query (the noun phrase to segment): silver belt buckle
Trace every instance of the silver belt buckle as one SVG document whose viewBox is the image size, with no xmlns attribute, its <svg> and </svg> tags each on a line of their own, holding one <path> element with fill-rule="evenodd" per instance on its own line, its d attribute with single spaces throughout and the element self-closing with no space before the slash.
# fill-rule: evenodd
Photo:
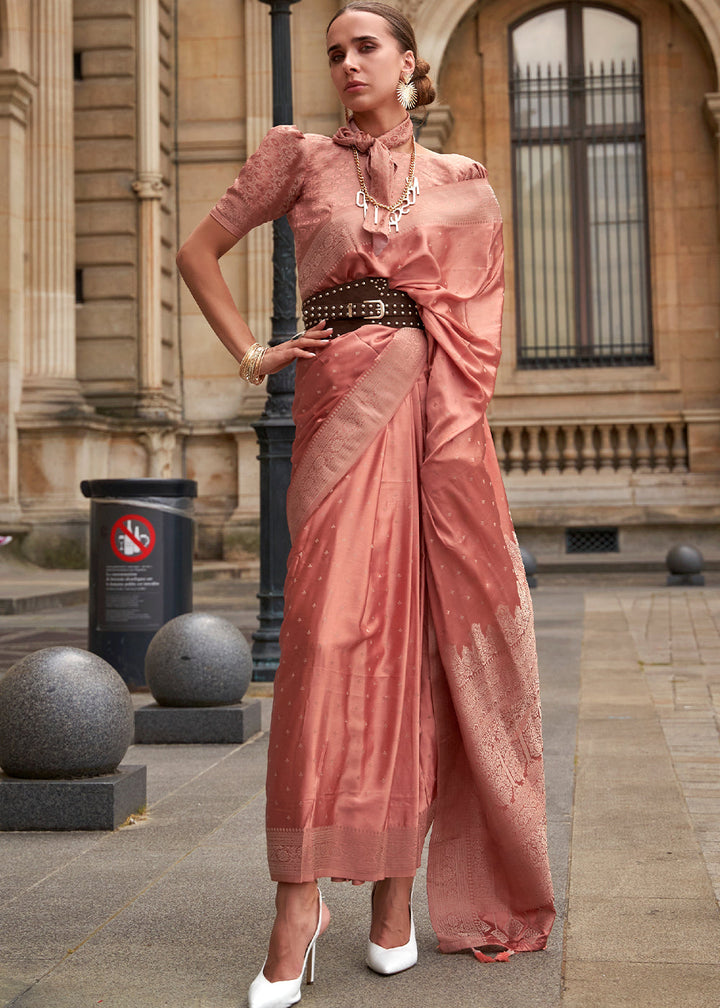
<svg viewBox="0 0 720 1008">
<path fill-rule="evenodd" d="M 361 305 L 362 311 L 362 316 L 367 319 L 374 320 L 380 320 L 386 315 L 386 310 L 384 302 L 378 299 L 364 301 Z"/>
</svg>

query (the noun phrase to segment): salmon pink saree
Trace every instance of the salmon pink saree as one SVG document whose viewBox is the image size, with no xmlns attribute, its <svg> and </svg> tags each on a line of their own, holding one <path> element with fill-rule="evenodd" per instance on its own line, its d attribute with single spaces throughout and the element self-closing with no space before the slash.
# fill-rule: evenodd
<svg viewBox="0 0 720 1008">
<path fill-rule="evenodd" d="M 212 213 L 237 238 L 262 221 L 287 213 L 295 234 L 302 296 L 365 276 L 383 276 L 417 302 L 426 331 L 363 324 L 298 366 L 294 410 L 296 429 L 288 512 L 292 543 L 286 587 L 281 660 L 275 682 L 267 783 L 267 851 L 273 880 L 299 882 L 326 876 L 368 880 L 415 874 L 429 827 L 428 892 L 432 923 L 444 952 L 497 944 L 512 952 L 544 948 L 554 917 L 547 853 L 539 691 L 531 603 L 486 417 L 499 357 L 503 287 L 501 218 L 483 168 L 465 158 L 417 150 L 419 195 L 396 229 L 384 211 L 376 218 L 356 205 L 357 181 L 350 144 L 361 150 L 372 194 L 391 204 L 406 180 L 408 156 L 395 151 L 407 136 L 407 123 L 374 142 L 351 123 L 331 140 L 284 127 L 274 129 Z"/>
</svg>

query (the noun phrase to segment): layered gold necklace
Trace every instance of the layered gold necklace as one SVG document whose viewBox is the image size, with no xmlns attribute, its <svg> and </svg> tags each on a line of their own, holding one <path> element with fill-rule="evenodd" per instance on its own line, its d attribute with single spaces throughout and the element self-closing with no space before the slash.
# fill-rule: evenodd
<svg viewBox="0 0 720 1008">
<path fill-rule="evenodd" d="M 412 137 L 412 148 L 409 169 L 404 189 L 399 199 L 392 205 L 385 204 L 373 197 L 368 190 L 360 164 L 359 153 L 357 147 L 353 145 L 353 151 L 358 180 L 360 185 L 356 198 L 356 205 L 363 210 L 363 219 L 365 219 L 369 204 L 373 206 L 375 223 L 378 224 L 378 210 L 388 210 L 390 227 L 394 227 L 396 232 L 399 231 L 399 224 L 402 216 L 408 213 L 411 206 L 415 204 L 420 189 L 415 174 L 415 168 L 416 150 L 414 137 Z"/>
</svg>

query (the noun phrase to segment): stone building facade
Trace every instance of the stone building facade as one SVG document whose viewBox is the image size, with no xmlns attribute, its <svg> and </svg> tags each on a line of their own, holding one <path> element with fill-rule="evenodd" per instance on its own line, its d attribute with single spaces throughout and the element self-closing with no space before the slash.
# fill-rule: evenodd
<svg viewBox="0 0 720 1008">
<path fill-rule="evenodd" d="M 490 418 L 520 539 L 542 555 L 597 548 L 659 555 L 679 537 L 714 552 L 720 520 L 720 270 L 718 184 L 720 5 L 716 0 L 626 0 L 594 6 L 573 0 L 548 6 L 535 0 L 403 0 L 438 85 L 439 99 L 419 131 L 422 145 L 463 152 L 486 164 L 506 219 L 507 287 L 503 357 Z M 85 562 L 88 509 L 78 486 L 87 477 L 185 476 L 198 480 L 199 555 L 232 558 L 256 550 L 258 518 L 257 445 L 251 424 L 263 407 L 264 393 L 238 381 L 236 365 L 209 330 L 175 275 L 174 249 L 224 190 L 271 124 L 270 25 L 267 5 L 251 0 L 0 0 L 0 532 L 15 533 L 27 557 L 52 566 Z M 332 134 L 342 117 L 324 59 L 324 28 L 336 6 L 326 0 L 303 0 L 292 6 L 294 119 L 304 131 Z M 270 338 L 271 234 L 268 225 L 249 236 L 222 261 L 232 291 L 260 341 Z"/>
</svg>

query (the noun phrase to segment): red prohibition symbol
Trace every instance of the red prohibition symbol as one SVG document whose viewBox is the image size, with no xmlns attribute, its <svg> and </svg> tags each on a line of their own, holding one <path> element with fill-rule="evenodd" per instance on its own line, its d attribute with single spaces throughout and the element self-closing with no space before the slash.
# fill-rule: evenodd
<svg viewBox="0 0 720 1008">
<path fill-rule="evenodd" d="M 152 524 L 147 518 L 133 514 L 128 514 L 117 520 L 111 529 L 110 543 L 113 551 L 120 560 L 130 563 L 141 561 L 149 556 L 155 544 L 155 531 Z"/>
</svg>

